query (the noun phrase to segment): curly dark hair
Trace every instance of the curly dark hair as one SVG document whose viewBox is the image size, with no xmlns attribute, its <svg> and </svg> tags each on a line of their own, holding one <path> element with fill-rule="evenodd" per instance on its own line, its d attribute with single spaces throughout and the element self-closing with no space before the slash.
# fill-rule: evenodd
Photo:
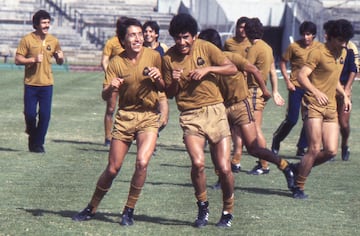
<svg viewBox="0 0 360 236">
<path fill-rule="evenodd" d="M 324 23 L 323 27 L 327 36 L 328 41 L 329 40 L 333 38 L 341 38 L 346 42 L 350 40 L 354 35 L 354 30 L 353 26 L 348 20 L 344 19 L 340 19 L 336 20 L 330 20 Z"/>
<path fill-rule="evenodd" d="M 264 29 L 263 31 L 263 26 L 259 18 L 250 18 L 247 22 L 245 26 L 245 33 L 249 40 L 260 39 L 263 37 Z"/>
<path fill-rule="evenodd" d="M 198 30 L 198 26 L 197 22 L 191 15 L 183 13 L 180 14 L 176 15 L 172 18 L 172 19 L 170 23 L 169 30 L 169 34 L 173 37 L 175 37 L 179 35 L 179 34 L 183 34 L 188 32 L 193 36 L 197 35 Z"/>
</svg>

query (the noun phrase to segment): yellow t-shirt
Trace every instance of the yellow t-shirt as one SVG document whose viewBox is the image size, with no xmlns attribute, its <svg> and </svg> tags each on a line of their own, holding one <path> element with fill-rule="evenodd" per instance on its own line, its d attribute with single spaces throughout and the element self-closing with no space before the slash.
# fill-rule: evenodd
<svg viewBox="0 0 360 236">
<path fill-rule="evenodd" d="M 297 74 L 304 64 L 310 51 L 311 51 L 315 48 L 321 46 L 321 43 L 317 41 L 313 41 L 311 45 L 310 45 L 306 48 L 303 47 L 302 40 L 299 40 L 295 42 L 291 44 L 290 44 L 282 56 L 283 60 L 284 60 L 290 63 L 291 71 L 290 76 L 290 80 L 295 86 L 300 87 L 301 87 L 298 81 L 297 80 Z"/>
<path fill-rule="evenodd" d="M 271 65 L 274 61 L 273 52 L 272 48 L 264 41 L 260 39 L 256 41 L 255 41 L 253 45 L 249 48 L 247 56 L 248 61 L 259 69 L 266 84 L 271 69 Z M 253 75 L 249 73 L 247 80 L 249 89 L 250 88 L 260 87 L 259 86 L 255 79 Z"/>
<path fill-rule="evenodd" d="M 336 101 L 335 97 L 336 93 L 336 89 L 345 60 L 346 56 L 346 50 L 344 49 L 342 50 L 341 55 L 337 58 L 335 58 L 331 51 L 324 45 L 320 47 L 316 48 L 309 53 L 307 60 L 304 65 L 312 69 L 313 70 L 309 77 L 310 80 L 313 85 L 327 96 L 329 100 L 327 107 L 336 109 Z M 313 104 L 317 106 L 321 106 L 318 102 L 316 98 L 310 92 L 306 92 L 304 96 L 304 102 Z"/>
<path fill-rule="evenodd" d="M 161 69 L 161 56 L 157 51 L 143 47 L 140 55 L 140 59 L 135 64 L 127 58 L 125 51 L 114 57 L 109 63 L 105 76 L 103 85 L 110 85 L 112 79 L 121 77 L 125 79 L 125 82 L 119 87 L 119 109 L 126 110 L 151 110 L 156 111 L 158 103 L 159 97 L 158 91 L 155 85 L 155 81 L 147 75 L 147 67 L 156 67 Z"/>
<path fill-rule="evenodd" d="M 181 111 L 199 108 L 206 106 L 222 103 L 223 101 L 218 85 L 218 80 L 216 75 L 211 73 L 206 75 L 199 81 L 192 80 L 188 78 L 188 74 L 194 69 L 202 67 L 214 66 L 223 64 L 226 59 L 225 54 L 219 49 L 211 43 L 200 39 L 196 39 L 193 44 L 189 55 L 182 55 L 177 52 L 176 46 L 171 47 L 163 57 L 163 74 L 165 82 L 168 85 L 172 83 L 172 69 L 182 69 L 183 71 L 179 86 L 179 92 L 175 96 L 178 108 Z"/>
<path fill-rule="evenodd" d="M 35 34 L 35 32 L 32 32 L 23 37 L 20 42 L 17 48 L 16 54 L 22 55 L 27 58 L 33 57 L 37 57 L 41 53 L 43 54 L 43 58 L 42 62 L 30 64 L 25 66 L 25 71 L 24 82 L 26 85 L 37 86 L 46 86 L 53 85 L 54 83 L 51 64 L 52 64 L 52 58 L 55 52 L 61 49 L 59 42 L 57 38 L 49 34 L 46 35 L 44 40 L 42 42 Z"/>
<path fill-rule="evenodd" d="M 235 103 L 237 103 L 245 99 L 249 96 L 249 92 L 245 75 L 244 74 L 244 66 L 251 63 L 243 57 L 237 53 L 231 52 L 224 52 L 227 57 L 238 67 L 238 71 L 235 75 L 229 76 L 220 76 L 219 83 L 220 90 L 224 99 L 224 103 L 226 107 L 230 106 Z"/>
<path fill-rule="evenodd" d="M 114 36 L 107 40 L 103 49 L 103 55 L 108 56 L 109 56 L 110 59 L 116 55 L 118 55 L 124 50 L 120 43 L 118 37 L 116 36 Z"/>
<path fill-rule="evenodd" d="M 237 41 L 234 37 L 230 37 L 232 38 L 229 38 L 225 41 L 224 48 L 225 51 L 236 52 L 240 54 L 241 56 L 246 57 L 248 49 L 251 47 L 251 44 L 247 37 L 242 41 L 241 42 Z"/>
</svg>

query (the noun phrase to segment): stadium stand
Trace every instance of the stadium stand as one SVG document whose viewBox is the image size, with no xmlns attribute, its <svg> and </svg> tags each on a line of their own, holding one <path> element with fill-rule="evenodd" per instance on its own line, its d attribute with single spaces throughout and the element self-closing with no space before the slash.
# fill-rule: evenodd
<svg viewBox="0 0 360 236">
<path fill-rule="evenodd" d="M 12 62 L 16 48 L 21 37 L 32 30 L 31 21 L 32 14 L 39 9 L 44 9 L 50 12 L 53 19 L 51 33 L 59 38 L 66 56 L 66 64 L 77 65 L 90 65 L 99 66 L 103 46 L 107 39 L 115 34 L 115 23 L 118 17 L 122 16 L 135 17 L 141 21 L 154 20 L 160 24 L 160 41 L 170 46 L 174 43 L 168 32 L 168 25 L 174 13 L 185 9 L 199 19 L 200 29 L 212 26 L 219 30 L 224 38 L 232 36 L 237 16 L 245 15 L 251 17 L 257 16 L 259 3 L 263 2 L 269 4 L 269 0 L 247 0 L 245 9 L 242 4 L 231 5 L 231 11 L 227 10 L 229 0 L 211 0 L 214 9 L 208 7 L 209 0 L 197 0 L 196 4 L 188 0 L 106 0 L 102 1 L 94 0 L 87 0 L 85 4 L 83 0 L 0 0 L 0 55 L 5 63 Z M 354 24 L 356 34 L 353 40 L 360 47 L 360 17 L 358 13 L 360 8 L 360 0 L 354 0 L 341 1 L 331 0 L 271 0 L 272 4 L 286 4 L 282 19 L 277 20 L 280 24 L 273 26 L 264 19 L 264 26 L 269 28 L 268 32 L 276 35 L 277 40 L 282 33 L 281 45 L 288 45 L 289 36 L 296 38 L 298 34 L 292 29 L 297 29 L 299 23 L 306 19 L 315 22 L 320 30 L 318 34 L 319 40 L 323 41 L 322 25 L 327 19 L 346 18 Z M 158 10 L 167 8 L 169 4 L 174 4 L 168 12 Z M 280 52 L 283 46 L 271 45 Z M 272 9 L 270 19 L 276 19 Z M 205 7 L 205 11 L 200 11 Z"/>
</svg>

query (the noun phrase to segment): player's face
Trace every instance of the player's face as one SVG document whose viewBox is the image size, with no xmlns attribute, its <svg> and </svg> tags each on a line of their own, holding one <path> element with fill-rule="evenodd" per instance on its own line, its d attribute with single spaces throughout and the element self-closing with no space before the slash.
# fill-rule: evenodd
<svg viewBox="0 0 360 236">
<path fill-rule="evenodd" d="M 124 42 L 123 43 L 125 47 L 126 50 L 129 50 L 133 52 L 140 52 L 140 49 L 141 51 L 144 40 L 143 33 L 141 27 L 135 26 L 129 26 L 127 29 L 127 33 L 126 33 Z"/>
<path fill-rule="evenodd" d="M 177 51 L 182 54 L 185 55 L 189 54 L 192 46 L 195 40 L 195 36 L 193 36 L 188 32 L 186 33 L 181 33 L 175 37 L 174 38 L 176 46 Z"/>
<path fill-rule="evenodd" d="M 36 27 L 38 32 L 44 35 L 48 34 L 48 33 L 50 26 L 50 19 L 40 19 L 39 25 Z"/>
<path fill-rule="evenodd" d="M 155 42 L 158 36 L 158 34 L 156 34 L 155 30 L 154 30 L 149 26 L 147 27 L 146 28 L 144 32 L 144 41 L 150 43 Z"/>
<path fill-rule="evenodd" d="M 243 24 L 240 24 L 238 28 L 236 30 L 236 38 L 241 39 L 246 38 L 245 27 L 245 23 L 241 23 Z"/>
<path fill-rule="evenodd" d="M 315 37 L 315 35 L 314 35 L 309 32 L 305 32 L 303 35 L 303 40 L 305 45 L 308 46 L 312 43 Z"/>
</svg>

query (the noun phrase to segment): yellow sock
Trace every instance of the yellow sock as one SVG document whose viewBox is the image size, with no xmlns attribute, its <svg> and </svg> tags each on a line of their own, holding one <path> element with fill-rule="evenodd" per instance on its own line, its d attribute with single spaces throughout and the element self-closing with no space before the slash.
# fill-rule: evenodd
<svg viewBox="0 0 360 236">
<path fill-rule="evenodd" d="M 281 158 L 280 163 L 278 167 L 280 170 L 284 170 L 288 165 L 288 162 L 286 160 L 282 159 Z"/>
<path fill-rule="evenodd" d="M 298 175 L 296 179 L 296 186 L 300 188 L 302 190 L 304 190 L 304 187 L 307 177 L 306 177 L 299 175 Z"/>
<path fill-rule="evenodd" d="M 232 194 L 232 196 L 230 198 L 226 199 L 223 200 L 223 212 L 227 212 L 231 214 L 233 213 L 234 205 L 234 194 Z"/>
<path fill-rule="evenodd" d="M 138 187 L 131 184 L 129 192 L 128 199 L 126 205 L 128 207 L 134 209 L 137 202 L 139 198 L 142 188 L 143 187 Z"/>
<path fill-rule="evenodd" d="M 268 163 L 266 160 L 260 159 L 260 162 L 263 169 L 268 169 L 269 168 Z"/>
<path fill-rule="evenodd" d="M 241 160 L 242 155 L 240 154 L 236 154 L 234 155 L 233 156 L 231 162 L 231 163 L 235 165 L 239 165 Z"/>
<path fill-rule="evenodd" d="M 195 194 L 197 200 L 201 202 L 203 202 L 207 201 L 207 191 L 204 192 L 198 195 Z"/>
<path fill-rule="evenodd" d="M 96 188 L 94 192 L 91 200 L 89 204 L 89 205 L 93 207 L 92 212 L 93 213 L 95 213 L 101 201 L 105 195 L 108 191 L 110 189 L 104 189 L 99 186 L 96 186 Z"/>
</svg>

